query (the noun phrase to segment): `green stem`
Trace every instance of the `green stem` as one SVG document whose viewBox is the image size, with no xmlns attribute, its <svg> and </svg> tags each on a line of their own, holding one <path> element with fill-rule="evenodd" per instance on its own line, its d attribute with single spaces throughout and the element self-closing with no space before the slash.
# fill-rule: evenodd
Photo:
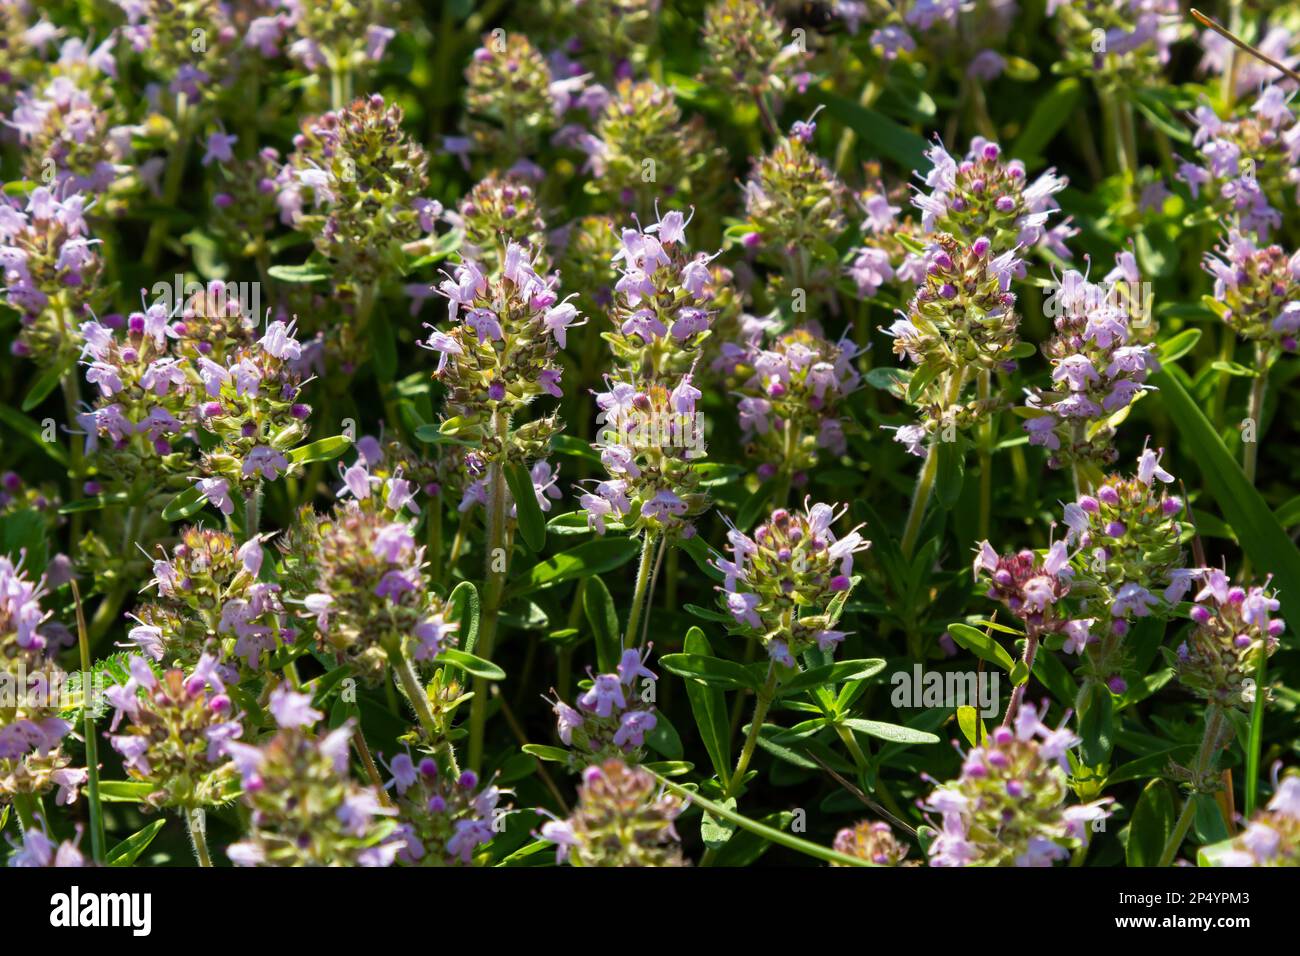
<svg viewBox="0 0 1300 956">
<path fill-rule="evenodd" d="M 993 448 L 994 436 L 992 417 L 991 412 L 986 412 L 986 417 L 980 427 L 980 448 L 979 452 L 980 470 L 980 495 L 978 529 L 980 540 L 988 539 L 991 513 Z M 977 381 L 978 398 L 982 402 L 986 402 L 991 398 L 992 382 L 992 371 L 985 369 L 980 371 Z"/>
<path fill-rule="evenodd" d="M 489 466 L 489 486 L 486 585 L 478 641 L 475 650 L 479 657 L 489 660 L 494 652 L 500 606 L 504 590 L 506 557 L 501 560 L 501 571 L 496 571 L 497 553 L 505 551 L 506 533 L 506 486 L 503 463 L 498 459 Z M 471 704 L 468 760 L 470 769 L 478 773 L 482 762 L 487 705 L 488 680 L 475 676 Z M 508 422 L 500 412 L 495 412 L 496 430 L 501 442 L 499 456 L 504 454 Z"/>
<path fill-rule="evenodd" d="M 90 696 L 92 692 L 92 666 L 87 626 L 76 579 L 70 582 L 75 603 L 81 670 L 83 726 L 87 771 L 87 795 L 91 828 L 92 856 L 97 864 L 104 861 L 105 837 L 99 782 L 98 742 Z"/>
<path fill-rule="evenodd" d="M 829 848 L 818 845 L 750 819 L 724 806 L 687 789 L 669 779 L 658 774 L 653 774 L 666 789 L 696 805 L 712 816 L 727 820 L 767 841 L 825 861 L 846 866 L 871 866 L 875 865 L 863 859 L 846 855 Z M 710 850 L 701 861 L 701 866 L 709 865 L 717 854 Z"/>
<path fill-rule="evenodd" d="M 901 543 L 901 549 L 904 557 L 911 559 L 919 535 L 927 504 L 932 492 L 937 473 L 938 454 L 933 442 L 927 451 L 926 458 L 915 488 L 906 526 Z"/>
<path fill-rule="evenodd" d="M 757 695 L 751 725 L 737 762 L 736 768 L 724 793 L 724 800 L 736 796 L 742 784 L 757 743 L 762 725 L 774 696 L 777 680 L 777 673 L 775 662 L 770 662 L 767 679 Z"/>
<path fill-rule="evenodd" d="M 793 477 L 795 464 L 795 453 L 797 438 L 792 419 L 787 418 L 784 424 L 783 437 L 783 460 L 771 503 L 773 508 L 786 508 Z"/>
<path fill-rule="evenodd" d="M 637 630 L 645 601 L 651 572 L 654 562 L 654 548 L 657 536 L 648 529 L 644 534 L 639 568 L 632 602 L 629 612 L 627 626 L 622 643 L 622 649 L 635 646 L 637 639 Z"/>
<path fill-rule="evenodd" d="M 1015 717 L 1031 676 L 1039 641 L 1038 631 L 1031 626 L 1027 631 L 1026 642 L 1022 660 L 1026 668 L 1026 675 L 1023 682 L 1016 685 L 1012 692 L 1001 726 L 1005 728 L 1010 726 Z"/>
<path fill-rule="evenodd" d="M 1255 699 L 1252 706 L 1246 754 L 1246 786 L 1244 798 L 1244 814 L 1247 819 L 1251 818 L 1255 811 L 1258 794 L 1258 782 L 1261 759 L 1263 721 L 1267 695 L 1266 688 L 1268 655 L 1265 649 L 1261 647 L 1254 677 L 1255 685 Z"/>
<path fill-rule="evenodd" d="M 918 478 L 901 546 L 904 557 L 910 559 L 913 554 L 920 532 L 925 512 L 937 475 L 938 460 L 937 447 L 944 431 L 948 426 L 948 410 L 957 402 L 966 380 L 966 370 L 959 373 L 950 373 L 949 380 L 943 391 L 940 421 L 940 429 L 930 443 L 922 470 Z"/>
<path fill-rule="evenodd" d="M 186 819 L 193 850 L 198 866 L 202 868 L 211 868 L 212 864 L 206 841 L 203 811 L 198 808 L 185 810 Z"/>
<path fill-rule="evenodd" d="M 1253 430 L 1253 441 L 1243 442 L 1243 471 L 1247 481 L 1254 485 L 1256 479 L 1258 451 L 1260 440 L 1262 436 L 1262 417 L 1267 385 L 1270 358 L 1262 347 L 1257 352 L 1257 374 L 1252 383 L 1248 406 L 1247 416 Z"/>
<path fill-rule="evenodd" d="M 397 639 L 390 639 L 383 644 L 391 667 L 398 678 L 406 695 L 409 699 L 421 726 L 430 737 L 432 742 L 437 740 L 441 734 L 429 706 L 427 694 L 404 653 Z"/>
<path fill-rule="evenodd" d="M 1214 764 L 1224 721 L 1223 711 L 1216 705 L 1210 705 L 1206 713 L 1206 728 L 1192 772 L 1193 789 L 1186 800 L 1169 839 L 1164 848 L 1157 865 L 1161 867 L 1171 866 L 1191 826 L 1195 812 L 1195 798 L 1199 790 L 1201 780 Z"/>
</svg>

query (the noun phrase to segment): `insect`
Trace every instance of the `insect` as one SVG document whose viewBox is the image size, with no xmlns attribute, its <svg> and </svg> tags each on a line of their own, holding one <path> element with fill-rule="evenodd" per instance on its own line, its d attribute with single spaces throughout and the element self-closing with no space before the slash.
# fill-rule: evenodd
<svg viewBox="0 0 1300 956">
<path fill-rule="evenodd" d="M 790 2 L 782 4 L 782 14 L 790 27 L 804 27 L 826 33 L 840 31 L 844 25 L 837 15 L 834 3 L 815 0 L 803 0 L 803 2 Z"/>
</svg>

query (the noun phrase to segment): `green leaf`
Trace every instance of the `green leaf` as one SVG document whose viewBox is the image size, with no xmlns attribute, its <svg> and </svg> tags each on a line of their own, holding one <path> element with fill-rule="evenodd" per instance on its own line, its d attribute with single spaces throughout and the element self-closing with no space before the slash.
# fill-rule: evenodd
<svg viewBox="0 0 1300 956">
<path fill-rule="evenodd" d="M 730 726 L 724 691 L 701 680 L 686 678 L 684 683 L 693 716 L 703 744 L 720 781 L 728 780 L 731 766 L 730 737 Z M 699 627 L 691 627 L 684 638 L 683 647 L 686 654 L 696 657 L 713 659 L 713 652 L 707 638 Z"/>
<path fill-rule="evenodd" d="M 612 673 L 619 662 L 623 650 L 617 611 L 609 591 L 599 576 L 591 576 L 583 586 L 583 598 L 585 615 L 594 635 L 598 668 L 601 673 Z"/>
<path fill-rule="evenodd" d="M 474 676 L 493 681 L 505 680 L 506 672 L 495 664 L 471 653 L 458 649 L 450 648 L 445 650 L 438 656 L 437 660 L 456 666 Z"/>
<path fill-rule="evenodd" d="M 1240 363 L 1229 361 L 1217 360 L 1211 363 L 1210 367 L 1215 370 L 1234 377 L 1254 378 L 1259 376 L 1259 372 Z"/>
<path fill-rule="evenodd" d="M 935 449 L 938 455 L 938 461 L 935 485 L 935 498 L 944 509 L 952 509 L 960 499 L 965 472 L 965 442 L 959 437 L 953 441 L 937 441 Z"/>
<path fill-rule="evenodd" d="M 717 818 L 705 811 L 701 819 L 701 839 L 707 849 L 716 850 L 725 845 L 737 831 L 737 825 L 733 820 L 726 818 Z M 736 798 L 728 798 L 719 805 L 734 812 L 736 808 Z"/>
<path fill-rule="evenodd" d="M 926 168 L 927 163 L 925 155 L 928 145 L 924 138 L 882 115 L 849 99 L 833 94 L 825 93 L 823 99 L 829 114 L 855 131 L 862 142 L 870 144 L 873 152 L 888 157 L 904 169 L 911 170 Z"/>
<path fill-rule="evenodd" d="M 531 743 L 522 745 L 522 751 L 543 760 L 550 762 L 567 763 L 570 757 L 569 751 L 559 747 Z"/>
<path fill-rule="evenodd" d="M 311 262 L 297 265 L 273 265 L 267 270 L 267 274 L 272 278 L 282 282 L 298 284 L 322 281 L 330 278 L 330 272 L 319 265 Z"/>
<path fill-rule="evenodd" d="M 94 497 L 74 500 L 60 507 L 59 514 L 63 515 L 96 511 L 108 506 L 125 504 L 129 503 L 129 496 L 125 493 L 118 493 L 109 495 L 98 495 Z"/>
<path fill-rule="evenodd" d="M 380 313 L 372 316 L 368 327 L 372 359 L 377 380 L 382 383 L 391 383 L 395 377 L 398 365 L 398 350 L 395 333 L 391 323 L 385 314 Z"/>
<path fill-rule="evenodd" d="M 885 668 L 887 662 L 882 659 L 860 659 L 843 661 L 806 670 L 785 681 L 778 687 L 777 696 L 782 697 L 820 687 L 830 687 L 846 681 L 855 680 L 863 680 L 873 676 Z"/>
<path fill-rule="evenodd" d="M 1202 336 L 1202 330 L 1198 328 L 1191 328 L 1180 332 L 1159 344 L 1158 351 L 1159 361 L 1163 364 L 1172 363 L 1193 350 Z"/>
<path fill-rule="evenodd" d="M 1009 673 L 1013 670 L 1015 662 L 1007 651 L 989 635 L 969 625 L 962 623 L 953 623 L 948 626 L 948 633 L 956 643 L 987 662 L 995 664 Z"/>
<path fill-rule="evenodd" d="M 758 679 L 740 663 L 697 653 L 678 653 L 661 656 L 658 663 L 665 669 L 679 676 L 700 681 L 711 686 L 730 689 L 747 688 L 757 691 L 761 685 Z"/>
<path fill-rule="evenodd" d="M 22 508 L 6 515 L 0 515 L 0 553 L 7 554 L 16 564 L 25 553 L 27 568 L 45 569 L 48 559 L 48 543 L 45 517 L 33 508 Z"/>
<path fill-rule="evenodd" d="M 1153 780 L 1144 789 L 1133 812 L 1130 824 L 1126 852 L 1126 864 L 1131 867 L 1146 867 L 1158 865 L 1163 849 L 1173 833 L 1176 815 L 1173 797 L 1166 783 L 1161 780 Z"/>
<path fill-rule="evenodd" d="M 123 867 L 131 866 L 151 843 L 156 835 L 166 824 L 167 818 L 163 817 L 153 821 L 109 850 L 104 860 L 108 866 Z"/>
<path fill-rule="evenodd" d="M 1082 93 L 1082 87 L 1078 80 L 1072 77 L 1061 80 L 1045 95 L 1038 98 L 1020 134 L 1012 145 L 1009 155 L 1019 157 L 1027 163 L 1043 155 L 1044 150 L 1060 130 L 1069 120 Z"/>
<path fill-rule="evenodd" d="M 640 552 L 640 542 L 624 538 L 611 538 L 590 541 L 538 563 L 529 571 L 528 575 L 514 591 L 515 595 L 524 594 L 568 580 L 600 574 L 625 564 Z"/>
<path fill-rule="evenodd" d="M 455 444 L 467 446 L 475 443 L 469 439 L 463 439 L 441 431 L 439 425 L 431 424 L 426 424 L 418 427 L 414 433 L 417 440 L 430 444 Z"/>
<path fill-rule="evenodd" d="M 477 642 L 480 613 L 480 602 L 476 586 L 472 582 L 463 581 L 454 588 L 448 598 L 448 619 L 458 622 L 458 633 L 461 649 L 472 654 Z"/>
<path fill-rule="evenodd" d="M 191 487 L 173 497 L 163 509 L 161 515 L 164 520 L 170 522 L 187 519 L 202 509 L 207 501 L 197 483 Z"/>
<path fill-rule="evenodd" d="M 660 775 L 656 774 L 661 783 L 672 792 L 715 817 L 731 821 L 741 828 L 774 843 L 818 859 L 847 866 L 871 866 L 867 861 L 840 853 L 832 849 L 818 845 L 745 817 L 728 808 L 706 798 Z"/>
<path fill-rule="evenodd" d="M 1081 757 L 1088 766 L 1102 765 L 1108 762 L 1113 747 L 1114 725 L 1114 708 L 1111 693 L 1105 685 L 1094 683 L 1087 701 L 1082 704 L 1078 725 L 1079 733 L 1082 739 Z"/>
<path fill-rule="evenodd" d="M 1150 380 L 1159 388 L 1159 396 L 1186 443 L 1186 457 L 1200 469 L 1206 485 L 1254 566 L 1272 572 L 1284 616 L 1300 615 L 1300 552 L 1258 492 L 1246 478 L 1199 406 L 1172 372 L 1166 369 L 1153 375 Z"/>
<path fill-rule="evenodd" d="M 546 533 L 546 523 L 537 499 L 529 470 L 519 463 L 511 462 L 505 465 L 505 477 L 515 504 L 518 527 L 525 544 L 534 552 L 539 552 L 545 547 Z"/>
<path fill-rule="evenodd" d="M 56 441 L 44 441 L 42 426 L 17 410 L 0 403 L 0 421 L 8 425 L 18 434 L 26 438 L 41 449 L 60 465 L 67 467 L 69 462 L 67 450 Z M 84 440 L 79 436 L 72 436 L 72 440 L 77 441 Z"/>
<path fill-rule="evenodd" d="M 144 802 L 145 798 L 155 789 L 153 785 L 146 782 L 132 781 L 100 781 L 99 786 L 100 799 L 105 802 Z"/>
<path fill-rule="evenodd" d="M 773 478 L 763 482 L 753 494 L 748 497 L 739 510 L 736 520 L 738 528 L 745 530 L 753 527 L 774 491 L 777 479 Z"/>
<path fill-rule="evenodd" d="M 64 375 L 71 369 L 75 368 L 76 356 L 72 356 L 61 363 L 48 369 L 35 381 L 22 402 L 21 407 L 22 412 L 28 412 L 40 405 L 51 392 L 59 386 Z"/>
<path fill-rule="evenodd" d="M 957 718 L 960 731 L 970 746 L 975 747 L 985 738 L 985 732 L 977 710 L 974 706 L 962 706 L 957 708 Z"/>
<path fill-rule="evenodd" d="M 846 718 L 842 723 L 854 730 L 882 740 L 902 744 L 934 744 L 940 742 L 940 738 L 934 734 L 899 725 L 860 718 Z"/>
<path fill-rule="evenodd" d="M 308 464 L 320 461 L 332 460 L 342 455 L 352 443 L 351 439 L 344 435 L 337 435 L 331 437 L 318 440 L 294 449 L 287 456 L 291 462 L 299 464 Z"/>
</svg>

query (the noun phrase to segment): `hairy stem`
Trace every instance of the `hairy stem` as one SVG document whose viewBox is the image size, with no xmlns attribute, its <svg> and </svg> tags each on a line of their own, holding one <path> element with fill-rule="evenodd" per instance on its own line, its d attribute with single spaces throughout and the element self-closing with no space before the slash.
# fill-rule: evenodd
<svg viewBox="0 0 1300 956">
<path fill-rule="evenodd" d="M 486 585 L 476 654 L 490 661 L 495 648 L 499 613 L 506 577 L 506 486 L 503 463 L 498 459 L 489 466 L 488 532 L 486 554 Z M 478 773 L 482 760 L 488 700 L 488 680 L 475 676 L 471 704 L 468 764 L 471 769 Z M 497 411 L 497 433 L 501 440 L 501 455 L 504 451 L 508 421 Z"/>
<path fill-rule="evenodd" d="M 657 536 L 648 529 L 644 534 L 640 561 L 633 598 L 628 617 L 627 625 L 622 643 L 622 649 L 635 646 L 637 639 L 637 631 L 647 594 L 650 577 L 654 562 L 654 550 Z"/>
<path fill-rule="evenodd" d="M 1192 772 L 1193 790 L 1187 797 L 1170 837 L 1164 848 L 1157 865 L 1161 867 L 1171 866 L 1189 830 L 1195 814 L 1195 800 L 1201 780 L 1212 768 L 1216 758 L 1225 719 L 1223 711 L 1216 704 L 1207 707 L 1205 731 Z"/>
<path fill-rule="evenodd" d="M 1257 375 L 1253 380 L 1248 403 L 1247 418 L 1253 432 L 1251 441 L 1243 441 L 1243 472 L 1248 482 L 1254 485 L 1256 479 L 1258 451 L 1262 428 L 1262 416 L 1267 387 L 1270 358 L 1261 347 L 1257 352 Z"/>
<path fill-rule="evenodd" d="M 197 808 L 190 808 L 185 810 L 187 825 L 197 865 L 202 868 L 212 868 L 212 864 L 206 840 L 205 830 L 206 826 L 203 809 Z"/>
<path fill-rule="evenodd" d="M 724 793 L 724 800 L 735 796 L 742 785 L 759 737 L 760 730 L 774 696 L 777 680 L 776 662 L 770 662 L 767 678 L 757 695 L 749 732 L 737 761 L 737 765 Z"/>
</svg>

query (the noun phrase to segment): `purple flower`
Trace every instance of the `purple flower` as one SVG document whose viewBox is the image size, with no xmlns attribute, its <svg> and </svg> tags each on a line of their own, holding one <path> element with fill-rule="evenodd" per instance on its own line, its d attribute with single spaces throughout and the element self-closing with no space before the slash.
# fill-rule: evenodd
<svg viewBox="0 0 1300 956">
<path fill-rule="evenodd" d="M 268 708 L 280 728 L 294 728 L 314 725 L 324 714 L 312 708 L 310 695 L 295 692 L 286 684 L 279 684 L 270 696 Z"/>
</svg>

